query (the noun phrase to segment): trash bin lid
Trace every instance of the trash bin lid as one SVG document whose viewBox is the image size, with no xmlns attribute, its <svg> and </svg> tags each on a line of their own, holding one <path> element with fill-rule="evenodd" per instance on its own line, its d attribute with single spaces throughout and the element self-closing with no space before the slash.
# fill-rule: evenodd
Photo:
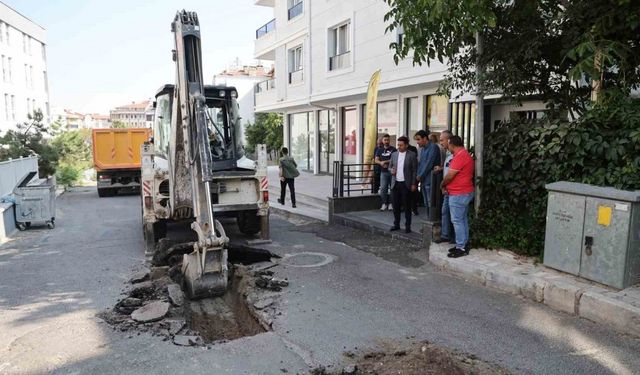
<svg viewBox="0 0 640 375">
<path fill-rule="evenodd" d="M 627 202 L 636 203 L 640 202 L 640 191 L 629 191 L 617 189 L 610 187 L 603 187 L 565 181 L 551 183 L 546 185 L 546 189 L 549 191 L 568 193 L 578 195 L 602 198 Z"/>
</svg>

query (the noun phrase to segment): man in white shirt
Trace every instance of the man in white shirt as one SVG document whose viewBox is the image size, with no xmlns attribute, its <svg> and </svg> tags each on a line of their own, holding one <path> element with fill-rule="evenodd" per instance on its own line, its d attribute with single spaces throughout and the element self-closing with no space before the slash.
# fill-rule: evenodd
<svg viewBox="0 0 640 375">
<path fill-rule="evenodd" d="M 406 149 L 410 140 L 405 136 L 400 136 L 397 141 L 398 151 L 392 154 L 389 168 L 392 175 L 391 187 L 394 218 L 394 224 L 390 231 L 395 231 L 400 229 L 400 211 L 401 207 L 405 207 L 405 233 L 411 233 L 411 220 L 412 216 L 411 207 L 411 192 L 416 191 L 417 187 L 416 177 L 417 167 L 417 155 L 413 152 Z"/>
</svg>

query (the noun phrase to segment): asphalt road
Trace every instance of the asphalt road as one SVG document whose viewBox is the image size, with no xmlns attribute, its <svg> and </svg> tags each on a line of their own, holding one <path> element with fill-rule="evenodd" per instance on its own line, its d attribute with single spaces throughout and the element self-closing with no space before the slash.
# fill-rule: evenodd
<svg viewBox="0 0 640 375">
<path fill-rule="evenodd" d="M 273 331 L 206 348 L 178 347 L 147 334 L 138 335 L 116 332 L 95 317 L 97 313 L 114 305 L 131 274 L 144 263 L 139 202 L 137 195 L 98 199 L 94 188 L 79 188 L 58 198 L 57 229 L 36 228 L 18 234 L 12 242 L 0 245 L 0 374 L 26 373 L 31 374 L 263 374 L 302 373 L 317 365 L 340 367 L 344 362 L 343 351 L 370 348 L 389 341 L 406 342 L 425 340 L 444 346 L 462 350 L 507 367 L 515 373 L 580 374 L 631 374 L 640 372 L 640 339 L 622 335 L 585 320 L 553 311 L 542 305 L 471 284 L 436 270 L 428 264 L 425 251 L 413 252 L 403 246 L 367 233 L 271 218 L 273 243 L 265 247 L 283 256 L 282 264 L 274 268 L 279 277 L 288 277 L 292 284 L 281 293 L 276 303 L 282 314 L 275 319 Z"/>
</svg>

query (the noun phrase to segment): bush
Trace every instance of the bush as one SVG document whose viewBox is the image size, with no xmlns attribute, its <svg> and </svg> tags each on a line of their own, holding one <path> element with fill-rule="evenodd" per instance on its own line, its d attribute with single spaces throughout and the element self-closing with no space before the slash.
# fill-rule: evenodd
<svg viewBox="0 0 640 375">
<path fill-rule="evenodd" d="M 555 120 L 544 119 L 536 123 L 520 121 L 501 124 L 485 141 L 484 177 L 481 185 L 483 198 L 480 213 L 472 222 L 475 244 L 491 248 L 507 248 L 522 254 L 540 256 L 544 247 L 544 238 L 547 196 L 545 184 L 557 181 L 571 181 L 630 190 L 640 189 L 640 100 L 619 96 L 610 98 L 590 110 L 577 121 Z"/>
<path fill-rule="evenodd" d="M 73 186 L 80 178 L 81 174 L 81 170 L 73 165 L 67 164 L 60 164 L 56 172 L 56 181 L 58 185 L 62 185 L 66 187 Z"/>
</svg>

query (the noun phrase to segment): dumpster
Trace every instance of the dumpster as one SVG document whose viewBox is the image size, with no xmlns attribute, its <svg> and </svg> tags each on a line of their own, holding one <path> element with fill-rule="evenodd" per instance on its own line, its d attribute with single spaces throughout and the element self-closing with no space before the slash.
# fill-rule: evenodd
<svg viewBox="0 0 640 375">
<path fill-rule="evenodd" d="M 585 184 L 566 182 L 557 182 L 545 186 L 549 192 L 545 235 L 544 262 L 546 266 L 610 286 L 621 289 L 640 282 L 640 191 L 625 191 L 612 188 L 592 186 Z"/>
<path fill-rule="evenodd" d="M 15 217 L 18 229 L 23 230 L 29 227 L 35 222 L 40 222 L 45 224 L 52 230 L 55 226 L 55 195 L 56 189 L 55 178 L 41 179 L 37 178 L 37 172 L 30 172 L 22 178 L 16 186 L 13 191 L 15 198 Z"/>
</svg>

